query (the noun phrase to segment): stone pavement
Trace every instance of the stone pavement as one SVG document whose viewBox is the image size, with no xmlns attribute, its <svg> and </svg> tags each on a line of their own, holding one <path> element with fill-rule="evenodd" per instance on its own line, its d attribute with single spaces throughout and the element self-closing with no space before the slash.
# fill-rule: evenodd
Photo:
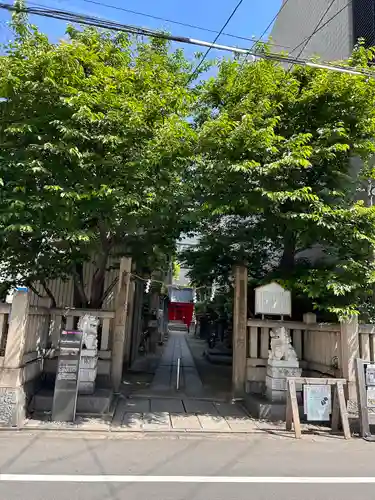
<svg viewBox="0 0 375 500">
<path fill-rule="evenodd" d="M 239 404 L 216 402 L 194 399 L 160 398 L 124 398 L 119 401 L 112 421 L 111 426 L 131 431 L 175 431 L 186 432 L 190 431 L 213 432 L 253 432 L 257 429 L 255 421 L 249 417 L 244 409 Z"/>
<path fill-rule="evenodd" d="M 198 397 L 203 396 L 204 392 L 202 383 L 198 373 L 191 353 L 186 341 L 186 333 L 179 331 L 174 331 L 170 329 L 168 340 L 163 353 L 158 367 L 150 387 L 150 392 L 153 394 L 163 393 L 164 394 L 173 394 L 177 392 L 177 379 L 178 361 L 180 358 L 180 367 L 179 392 L 190 397 Z"/>
<path fill-rule="evenodd" d="M 194 360 L 186 340 L 186 332 L 182 330 L 180 325 L 176 330 L 170 324 L 168 341 L 165 347 L 150 387 L 143 396 L 138 392 L 136 397 L 120 398 L 111 424 L 112 428 L 133 431 L 175 431 L 186 432 L 190 431 L 213 432 L 253 432 L 256 428 L 255 423 L 240 405 L 203 399 L 209 395 L 204 388 L 195 365 Z M 177 371 L 178 359 L 180 359 L 180 385 L 177 391 Z"/>
</svg>

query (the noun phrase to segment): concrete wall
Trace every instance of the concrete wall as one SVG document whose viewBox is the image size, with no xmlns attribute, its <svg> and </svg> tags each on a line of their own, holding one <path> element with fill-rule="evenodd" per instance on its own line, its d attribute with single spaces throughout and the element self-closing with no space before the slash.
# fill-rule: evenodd
<svg viewBox="0 0 375 500">
<path fill-rule="evenodd" d="M 274 44 L 273 51 L 286 51 L 292 55 L 307 58 L 318 54 L 323 60 L 330 61 L 345 59 L 350 55 L 354 42 L 352 24 L 352 8 L 350 4 L 333 20 L 315 35 L 311 39 L 303 52 L 299 55 L 302 46 L 294 51 L 292 50 L 306 38 L 311 35 L 326 10 L 330 4 L 332 0 L 289 0 L 286 6 L 280 13 L 271 32 L 271 36 Z M 348 0 L 336 0 L 325 16 L 322 24 L 348 4 Z"/>
</svg>

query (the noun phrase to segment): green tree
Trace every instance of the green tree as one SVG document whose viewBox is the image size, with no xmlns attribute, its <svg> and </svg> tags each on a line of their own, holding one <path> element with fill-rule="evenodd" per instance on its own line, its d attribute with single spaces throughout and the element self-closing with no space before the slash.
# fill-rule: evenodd
<svg viewBox="0 0 375 500">
<path fill-rule="evenodd" d="M 195 122 L 199 137 L 199 156 L 196 162 L 196 189 L 202 201 L 200 213 L 203 223 L 203 244 L 195 252 L 195 265 L 191 273 L 197 272 L 203 261 L 206 274 L 217 272 L 219 263 L 226 257 L 226 270 L 233 262 L 245 261 L 249 264 L 252 278 L 263 279 L 277 279 L 314 302 L 317 307 L 340 313 L 351 312 L 371 288 L 374 277 L 373 251 L 374 243 L 374 210 L 359 200 L 363 183 L 375 176 L 368 163 L 375 150 L 375 79 L 303 67 L 285 68 L 273 61 L 259 59 L 253 63 L 223 60 L 220 64 L 217 78 L 212 78 L 206 83 L 197 109 Z M 346 65 L 368 67 L 374 52 L 359 45 Z M 303 251 L 316 249 L 323 249 L 323 259 L 300 259 Z"/>
<path fill-rule="evenodd" d="M 197 95 L 188 80 L 193 65 L 186 60 L 181 50 L 173 51 L 165 40 L 146 41 L 123 34 L 91 29 L 78 30 L 69 26 L 66 39 L 52 44 L 46 36 L 16 16 L 14 41 L 3 47 L 3 54 L 0 58 L 0 255 L 3 279 L 43 283 L 48 294 L 47 279 L 74 277 L 76 305 L 98 308 L 105 297 L 104 277 L 109 255 L 132 255 L 142 268 L 154 265 L 174 251 L 174 242 L 185 225 L 184 206 L 188 187 L 184 175 L 195 139 L 195 132 L 188 121 Z M 83 280 L 83 263 L 93 259 L 97 267 L 90 293 L 86 297 Z"/>
</svg>

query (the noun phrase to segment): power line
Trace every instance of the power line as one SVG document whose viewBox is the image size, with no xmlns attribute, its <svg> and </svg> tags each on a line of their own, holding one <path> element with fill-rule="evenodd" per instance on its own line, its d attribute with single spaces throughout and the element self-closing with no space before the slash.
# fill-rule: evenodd
<svg viewBox="0 0 375 500">
<path fill-rule="evenodd" d="M 157 20 L 166 22 L 177 25 L 211 33 L 218 34 L 217 30 L 215 30 L 201 26 L 182 22 L 165 18 L 142 12 L 132 10 L 110 4 L 93 0 L 82 0 L 83 2 L 105 7 L 124 12 Z M 228 37 L 235 39 L 253 42 L 254 43 L 261 42 L 264 35 L 264 32 L 259 38 L 251 38 L 230 33 L 224 32 L 224 30 L 221 34 Z M 274 44 L 277 46 L 284 48 L 291 48 L 291 47 Z"/>
<path fill-rule="evenodd" d="M 24 12 L 28 14 L 51 18 L 121 32 L 130 33 L 130 34 L 162 39 L 176 42 L 217 49 L 234 53 L 254 56 L 254 59 L 264 59 L 283 63 L 299 65 L 356 75 L 375 78 L 375 73 L 365 70 L 330 64 L 331 63 L 317 63 L 304 59 L 299 59 L 274 53 L 260 54 L 248 49 L 208 42 L 187 37 L 169 35 L 169 34 L 154 30 L 133 25 L 122 24 L 109 20 L 68 11 L 42 8 L 38 7 L 16 7 L 7 3 L 0 2 L 0 8 L 12 12 Z"/>
<path fill-rule="evenodd" d="M 331 8 L 335 2 L 337 0 L 331 0 L 331 1 L 327 8 L 319 20 L 315 28 L 310 35 L 304 42 L 300 51 L 296 57 L 299 58 L 302 54 L 304 50 L 313 37 L 317 32 L 317 31 L 321 25 L 326 15 Z"/>
<path fill-rule="evenodd" d="M 236 6 L 233 10 L 221 29 L 217 34 L 212 44 L 213 45 L 216 43 L 218 39 L 237 11 L 243 2 L 243 0 L 239 0 L 239 1 Z M 194 70 L 193 71 L 189 79 L 189 83 L 193 79 L 202 65 L 204 61 L 212 48 L 213 47 L 209 47 Z"/>
</svg>

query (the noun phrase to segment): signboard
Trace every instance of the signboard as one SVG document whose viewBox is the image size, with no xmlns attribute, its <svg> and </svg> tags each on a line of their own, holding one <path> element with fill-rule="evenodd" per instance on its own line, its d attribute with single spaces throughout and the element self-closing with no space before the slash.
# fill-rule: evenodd
<svg viewBox="0 0 375 500">
<path fill-rule="evenodd" d="M 78 385 L 80 363 L 82 346 L 82 332 L 70 331 L 61 331 L 59 346 L 60 347 L 56 377 L 52 414 L 52 420 L 62 422 L 73 422 L 75 419 Z"/>
<path fill-rule="evenodd" d="M 357 399 L 360 428 L 360 435 L 366 440 L 371 441 L 375 441 L 375 436 L 372 435 L 370 429 L 370 424 L 374 424 L 375 404 L 375 364 L 358 358 L 356 360 L 356 367 Z"/>
<path fill-rule="evenodd" d="M 331 387 L 328 385 L 305 385 L 303 390 L 304 394 L 304 412 L 307 416 L 307 420 L 312 421 L 329 421 L 332 410 L 331 395 Z"/>
<path fill-rule="evenodd" d="M 259 287 L 255 289 L 255 314 L 272 315 L 277 315 L 281 316 L 286 315 L 291 316 L 291 292 L 286 290 L 281 286 L 273 281 L 272 283 Z"/>
</svg>

